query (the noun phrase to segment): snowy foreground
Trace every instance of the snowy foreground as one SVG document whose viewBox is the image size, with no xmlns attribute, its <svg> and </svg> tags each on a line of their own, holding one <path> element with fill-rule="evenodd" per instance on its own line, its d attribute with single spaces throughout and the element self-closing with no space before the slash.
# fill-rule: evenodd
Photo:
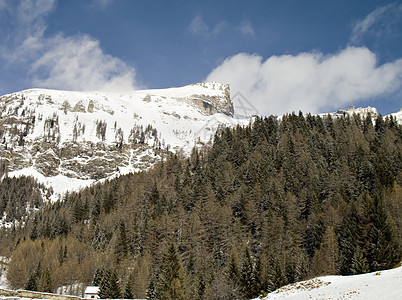
<svg viewBox="0 0 402 300">
<path fill-rule="evenodd" d="M 394 300 L 398 299 L 402 299 L 402 266 L 394 269 L 365 274 L 350 276 L 328 276 L 320 277 L 305 281 L 285 286 L 269 294 L 264 299 L 341 299 L 390 299 Z"/>
</svg>

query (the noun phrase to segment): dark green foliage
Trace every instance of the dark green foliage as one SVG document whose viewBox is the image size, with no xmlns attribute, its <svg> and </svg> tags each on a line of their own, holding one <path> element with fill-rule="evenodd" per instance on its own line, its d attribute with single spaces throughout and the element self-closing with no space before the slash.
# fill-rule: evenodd
<svg viewBox="0 0 402 300">
<path fill-rule="evenodd" d="M 10 222 L 15 220 L 19 221 L 25 216 L 28 206 L 30 209 L 39 208 L 43 205 L 43 199 L 40 190 L 41 189 L 45 190 L 45 187 L 37 182 L 36 180 L 31 177 L 10 178 L 6 176 L 0 183 L 0 216 L 1 218 L 5 212 L 6 216 L 6 221 Z"/>
<path fill-rule="evenodd" d="M 350 274 L 360 274 L 369 272 L 369 269 L 366 258 L 364 256 L 359 246 L 357 246 L 354 253 L 353 257 L 351 261 Z"/>
<path fill-rule="evenodd" d="M 161 272 L 160 279 L 160 290 L 162 299 L 184 299 L 184 294 L 183 279 L 181 275 L 182 268 L 180 260 L 177 251 L 176 246 L 172 243 L 168 248 L 164 256 Z"/>
<path fill-rule="evenodd" d="M 159 275 L 157 271 L 155 271 L 151 276 L 147 290 L 147 298 L 150 300 L 155 300 L 160 299 L 160 292 L 159 285 L 160 287 L 159 280 Z"/>
<path fill-rule="evenodd" d="M 96 269 L 92 282 L 92 286 L 100 286 L 101 281 L 104 276 L 105 270 L 103 268 L 99 268 L 97 269 Z"/>
<path fill-rule="evenodd" d="M 28 279 L 28 280 L 24 288 L 26 290 L 33 291 L 37 291 L 38 289 L 38 274 L 36 272 L 32 272 Z"/>
<path fill-rule="evenodd" d="M 99 296 L 102 300 L 103 299 L 109 298 L 114 299 L 120 298 L 121 296 L 119 285 L 119 281 L 117 277 L 116 271 L 112 269 L 107 269 L 105 270 L 104 270 L 102 278 L 99 285 Z"/>
<path fill-rule="evenodd" d="M 115 252 L 117 263 L 121 261 L 121 260 L 125 258 L 128 252 L 128 248 L 125 224 L 122 220 L 119 225 L 118 232 L 117 242 L 115 248 Z"/>
<path fill-rule="evenodd" d="M 230 257 L 230 263 L 229 261 L 228 269 L 227 273 L 228 281 L 232 282 L 233 286 L 238 286 L 239 284 L 239 273 L 240 275 L 238 264 L 235 257 L 233 253 L 232 253 Z"/>
<path fill-rule="evenodd" d="M 260 290 L 259 273 L 259 269 L 256 263 L 252 257 L 248 248 L 246 248 L 241 266 L 240 270 L 239 277 L 240 290 L 244 297 L 248 299 L 258 294 Z"/>
<path fill-rule="evenodd" d="M 52 293 L 53 291 L 52 282 L 50 272 L 48 268 L 45 268 L 42 273 L 41 278 L 41 291 L 43 292 Z"/>
<path fill-rule="evenodd" d="M 375 271 L 393 267 L 400 259 L 400 247 L 390 225 L 382 204 L 380 199 L 377 195 L 373 198 L 364 192 L 358 200 L 361 207 L 361 213 L 358 212 L 354 205 L 352 205 L 350 213 L 344 220 L 341 230 L 339 243 L 341 256 L 343 260 L 341 267 L 341 274 L 357 274 L 371 271 Z"/>
<path fill-rule="evenodd" d="M 25 290 L 34 291 L 45 292 L 52 293 L 53 291 L 52 282 L 50 272 L 48 268 L 43 269 L 41 268 L 41 264 L 39 263 L 35 271 L 31 272 L 31 273 L 24 287 Z"/>
<path fill-rule="evenodd" d="M 370 267 L 370 271 L 376 271 L 391 268 L 400 261 L 400 248 L 394 235 L 393 230 L 389 223 L 381 201 L 378 197 L 376 197 L 370 202 L 369 215 L 369 228 L 367 234 L 367 245 L 368 243 L 367 256 Z"/>
<path fill-rule="evenodd" d="M 123 297 L 126 299 L 131 299 L 133 298 L 133 294 L 129 283 L 127 283 L 125 287 Z"/>
<path fill-rule="evenodd" d="M 362 221 L 354 205 L 351 205 L 350 211 L 343 221 L 339 237 L 339 242 L 340 254 L 342 262 L 340 270 L 341 274 L 346 275 L 353 274 L 353 259 L 356 255 L 357 249 L 362 242 L 363 231 L 362 226 Z"/>
</svg>

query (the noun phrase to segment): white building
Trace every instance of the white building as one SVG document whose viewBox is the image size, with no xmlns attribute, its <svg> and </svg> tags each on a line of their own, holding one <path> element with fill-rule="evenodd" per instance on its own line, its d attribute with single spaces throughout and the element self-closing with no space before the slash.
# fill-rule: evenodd
<svg viewBox="0 0 402 300">
<path fill-rule="evenodd" d="M 99 287 L 97 286 L 87 286 L 84 293 L 84 298 L 87 299 L 99 299 Z"/>
</svg>

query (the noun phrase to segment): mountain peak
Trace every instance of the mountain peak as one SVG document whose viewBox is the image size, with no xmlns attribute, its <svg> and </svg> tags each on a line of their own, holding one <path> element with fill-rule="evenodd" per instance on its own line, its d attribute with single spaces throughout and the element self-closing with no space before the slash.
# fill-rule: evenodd
<svg viewBox="0 0 402 300">
<path fill-rule="evenodd" d="M 138 93 L 147 93 L 147 96 L 150 100 L 154 97 L 168 97 L 175 100 L 186 103 L 195 107 L 203 114 L 208 115 L 212 115 L 218 113 L 222 113 L 229 116 L 233 116 L 234 111 L 232 102 L 230 96 L 230 90 L 229 85 L 225 85 L 217 82 L 207 82 L 203 83 L 197 83 L 189 85 L 183 87 L 163 89 L 150 90 L 138 91 Z"/>
<path fill-rule="evenodd" d="M 80 179 L 83 186 L 102 179 L 149 168 L 161 159 L 167 151 L 190 153 L 193 146 L 209 142 L 219 127 L 248 123 L 248 120 L 238 120 L 233 117 L 233 105 L 230 98 L 229 86 L 214 82 L 206 82 L 175 88 L 131 91 L 132 92 L 85 92 L 39 89 L 32 89 L 0 96 L 0 160 L 5 163 L 10 176 L 29 174 L 53 187 L 60 186 L 59 192 L 80 186 Z M 59 184 L 68 181 L 74 185 Z"/>
</svg>

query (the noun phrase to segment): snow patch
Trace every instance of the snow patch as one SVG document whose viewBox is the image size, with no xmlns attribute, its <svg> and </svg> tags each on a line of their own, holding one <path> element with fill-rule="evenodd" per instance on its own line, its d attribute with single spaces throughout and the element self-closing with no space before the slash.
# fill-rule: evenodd
<svg viewBox="0 0 402 300">
<path fill-rule="evenodd" d="M 8 173 L 8 177 L 12 177 L 31 176 L 35 178 L 38 182 L 44 185 L 48 188 L 53 188 L 54 192 L 49 200 L 52 202 L 59 200 L 62 195 L 67 192 L 75 191 L 79 191 L 81 189 L 94 183 L 94 180 L 89 179 L 85 180 L 76 178 L 71 178 L 60 174 L 56 176 L 50 177 L 46 177 L 42 174 L 35 170 L 33 166 L 16 171 Z"/>
<path fill-rule="evenodd" d="M 264 299 L 288 299 L 293 300 L 316 299 L 374 299 L 378 300 L 387 299 L 401 299 L 402 291 L 402 265 L 398 268 L 370 273 L 351 276 L 328 276 L 320 277 L 309 280 L 288 285 L 268 294 Z M 256 300 L 261 298 L 256 298 Z"/>
</svg>

